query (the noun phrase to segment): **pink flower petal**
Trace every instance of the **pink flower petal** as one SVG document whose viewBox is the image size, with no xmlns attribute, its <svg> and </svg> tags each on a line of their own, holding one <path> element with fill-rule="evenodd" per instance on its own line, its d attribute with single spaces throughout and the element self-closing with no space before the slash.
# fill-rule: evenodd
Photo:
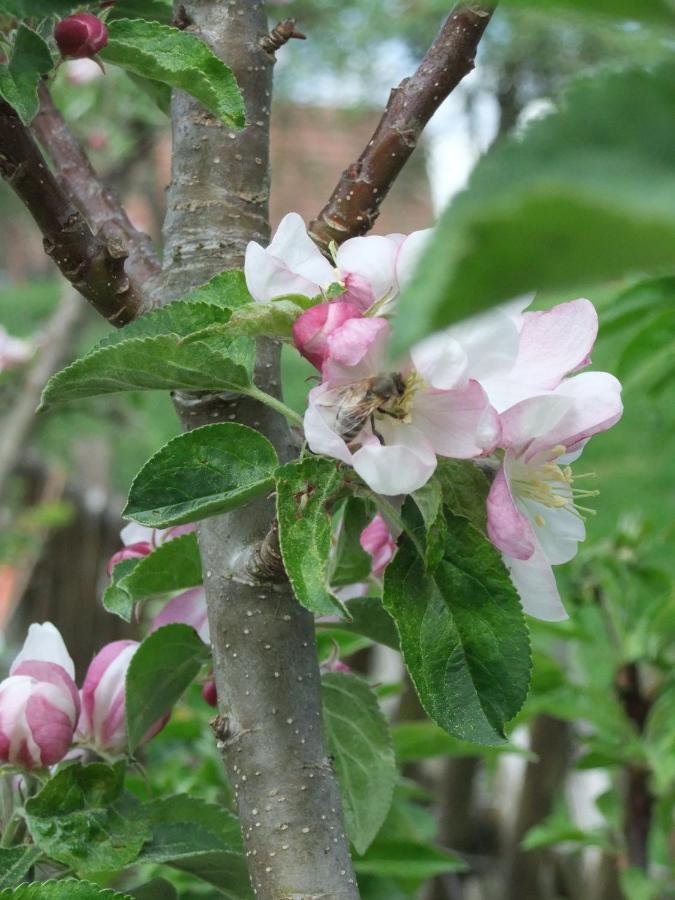
<svg viewBox="0 0 675 900">
<path fill-rule="evenodd" d="M 152 621 L 149 631 L 151 633 L 164 625 L 172 623 L 181 623 L 189 625 L 194 628 L 203 642 L 207 644 L 210 642 L 210 637 L 205 592 L 203 587 L 196 587 L 181 593 L 169 600 L 160 612 Z"/>
<path fill-rule="evenodd" d="M 396 543 L 385 521 L 378 513 L 360 534 L 360 543 L 362 547 L 372 558 L 372 576 L 380 577 L 396 552 Z"/>
<path fill-rule="evenodd" d="M 532 557 L 536 548 L 536 544 L 532 528 L 528 520 L 517 508 L 512 496 L 503 465 L 499 470 L 489 492 L 487 503 L 487 525 L 488 537 L 497 548 L 510 556 L 520 560 L 526 560 Z"/>
<path fill-rule="evenodd" d="M 499 433 L 496 413 L 492 410 L 486 394 L 477 382 L 471 380 L 465 388 L 452 391 L 431 391 L 421 392 L 413 398 L 412 424 L 423 433 L 437 454 L 453 458 L 470 458 L 478 456 L 494 447 Z"/>
<path fill-rule="evenodd" d="M 355 304 L 341 301 L 318 304 L 305 311 L 293 324 L 293 336 L 295 345 L 301 354 L 320 370 L 329 352 L 329 337 L 349 319 L 361 318 L 361 312 Z"/>
<path fill-rule="evenodd" d="M 592 303 L 584 298 L 559 304 L 547 311 L 524 313 L 518 355 L 510 377 L 514 382 L 521 382 L 539 390 L 555 388 L 566 375 L 576 369 L 587 361 L 596 338 L 598 327 L 597 313 Z"/>
<path fill-rule="evenodd" d="M 384 318 L 351 318 L 328 337 L 328 353 L 322 370 L 325 381 L 355 381 L 378 374 L 385 358 L 386 348 L 391 329 L 389 323 Z"/>
</svg>

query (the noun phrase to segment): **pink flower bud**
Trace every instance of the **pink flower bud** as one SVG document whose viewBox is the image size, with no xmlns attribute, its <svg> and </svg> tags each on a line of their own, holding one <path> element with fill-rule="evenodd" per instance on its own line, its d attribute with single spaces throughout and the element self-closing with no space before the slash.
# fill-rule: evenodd
<svg viewBox="0 0 675 900">
<path fill-rule="evenodd" d="M 380 514 L 377 514 L 370 523 L 362 532 L 360 538 L 361 547 L 372 557 L 373 564 L 372 571 L 373 576 L 378 577 L 382 575 L 386 567 L 393 557 L 396 551 L 396 543 L 386 523 Z"/>
<path fill-rule="evenodd" d="M 32 625 L 23 648 L 10 668 L 10 676 L 0 683 L 0 761 L 30 769 L 51 765 L 61 760 L 69 751 L 80 711 L 80 700 L 73 678 L 74 668 L 59 632 L 50 622 L 42 625 Z"/>
<path fill-rule="evenodd" d="M 299 352 L 320 370 L 329 352 L 329 337 L 349 319 L 361 318 L 361 312 L 357 306 L 351 303 L 338 301 L 316 305 L 305 311 L 295 322 L 293 326 L 293 334 L 295 345 Z"/>
<path fill-rule="evenodd" d="M 105 23 L 96 16 L 89 13 L 79 13 L 67 17 L 58 22 L 54 31 L 54 38 L 62 56 L 76 58 L 92 57 L 108 44 L 108 32 Z"/>
<path fill-rule="evenodd" d="M 202 696 L 206 703 L 215 708 L 217 705 L 217 692 L 214 680 L 209 678 L 204 684 L 202 690 Z"/>
<path fill-rule="evenodd" d="M 82 710 L 77 729 L 77 736 L 79 740 L 107 753 L 123 754 L 127 747 L 127 738 L 125 714 L 125 677 L 131 660 L 139 645 L 137 641 L 122 640 L 106 644 L 93 659 L 88 669 L 81 692 Z M 152 726 L 143 738 L 145 742 L 162 729 L 168 717 L 164 717 Z"/>
<path fill-rule="evenodd" d="M 117 564 L 125 560 L 130 559 L 142 558 L 152 552 L 153 548 L 149 542 L 140 542 L 126 546 L 114 554 L 109 561 L 107 567 L 107 574 L 111 577 L 114 568 Z"/>
<path fill-rule="evenodd" d="M 175 623 L 180 623 L 192 626 L 204 643 L 210 644 L 210 637 L 205 594 L 203 587 L 196 587 L 178 594 L 170 600 L 166 604 L 153 620 L 149 630 L 153 632 L 164 625 Z"/>
</svg>

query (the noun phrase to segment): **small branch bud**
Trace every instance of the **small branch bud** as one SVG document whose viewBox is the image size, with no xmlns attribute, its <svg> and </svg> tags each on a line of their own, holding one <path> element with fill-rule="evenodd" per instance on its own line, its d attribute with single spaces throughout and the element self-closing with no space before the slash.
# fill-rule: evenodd
<svg viewBox="0 0 675 900">
<path fill-rule="evenodd" d="M 305 40 L 307 36 L 303 33 L 295 30 L 296 19 L 289 18 L 277 24 L 271 31 L 271 32 L 260 40 L 260 44 L 263 49 L 270 54 L 274 54 L 277 50 L 291 39 L 296 39 Z"/>
</svg>

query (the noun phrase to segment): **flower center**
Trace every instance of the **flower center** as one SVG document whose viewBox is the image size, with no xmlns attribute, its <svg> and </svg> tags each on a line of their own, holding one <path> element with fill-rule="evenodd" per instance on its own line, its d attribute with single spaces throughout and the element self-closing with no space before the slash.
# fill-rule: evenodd
<svg viewBox="0 0 675 900">
<path fill-rule="evenodd" d="M 599 490 L 586 490 L 573 484 L 584 478 L 596 477 L 594 472 L 574 475 L 569 465 L 561 466 L 557 463 L 558 458 L 566 453 L 566 449 L 562 444 L 550 449 L 545 458 L 529 464 L 520 464 L 510 479 L 511 486 L 514 493 L 520 499 L 534 501 L 550 509 L 567 509 L 582 520 L 588 515 L 595 515 L 595 510 L 579 504 L 579 500 L 599 495 Z M 534 518 L 537 525 L 542 526 L 546 523 L 543 516 L 537 513 Z"/>
</svg>

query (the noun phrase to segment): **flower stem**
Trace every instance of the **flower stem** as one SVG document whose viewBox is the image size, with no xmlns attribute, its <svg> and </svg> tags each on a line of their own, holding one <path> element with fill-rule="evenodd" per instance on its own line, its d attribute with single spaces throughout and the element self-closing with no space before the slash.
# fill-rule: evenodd
<svg viewBox="0 0 675 900">
<path fill-rule="evenodd" d="M 249 396 L 265 404 L 279 412 L 289 421 L 302 427 L 303 421 L 302 417 L 280 400 L 254 386 L 252 386 L 244 392 Z"/>
</svg>

